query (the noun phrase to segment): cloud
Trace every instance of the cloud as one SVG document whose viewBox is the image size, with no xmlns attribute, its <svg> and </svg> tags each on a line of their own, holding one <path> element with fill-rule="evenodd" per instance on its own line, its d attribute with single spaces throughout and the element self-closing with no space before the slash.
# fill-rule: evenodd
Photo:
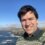
<svg viewBox="0 0 45 45">
<path fill-rule="evenodd" d="M 38 24 L 39 27 L 45 27 L 45 21 L 39 21 Z"/>
</svg>

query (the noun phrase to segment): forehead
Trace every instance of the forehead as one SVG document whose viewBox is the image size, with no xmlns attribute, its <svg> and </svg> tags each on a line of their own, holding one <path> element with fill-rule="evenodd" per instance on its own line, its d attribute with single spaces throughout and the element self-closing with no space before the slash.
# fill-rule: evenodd
<svg viewBox="0 0 45 45">
<path fill-rule="evenodd" d="M 31 11 L 28 12 L 22 16 L 21 17 L 22 19 L 29 18 L 35 18 L 35 16 L 33 12 Z"/>
</svg>

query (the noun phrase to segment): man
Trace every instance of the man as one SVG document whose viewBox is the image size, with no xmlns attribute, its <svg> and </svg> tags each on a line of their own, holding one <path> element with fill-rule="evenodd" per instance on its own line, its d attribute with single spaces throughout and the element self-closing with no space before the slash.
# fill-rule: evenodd
<svg viewBox="0 0 45 45">
<path fill-rule="evenodd" d="M 22 27 L 23 28 L 25 32 L 24 33 L 17 41 L 16 45 L 44 45 L 45 43 L 45 35 L 44 31 L 39 29 L 37 25 L 38 25 L 38 14 L 36 10 L 33 6 L 29 5 L 26 5 L 22 7 L 21 8 L 18 13 L 18 16 L 20 20 Z"/>
</svg>

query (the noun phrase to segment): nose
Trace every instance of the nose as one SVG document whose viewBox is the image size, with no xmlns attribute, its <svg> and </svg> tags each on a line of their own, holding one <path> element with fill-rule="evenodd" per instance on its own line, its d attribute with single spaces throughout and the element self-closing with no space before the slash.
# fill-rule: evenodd
<svg viewBox="0 0 45 45">
<path fill-rule="evenodd" d="M 30 23 L 28 20 L 25 22 L 25 26 L 26 28 L 29 27 Z"/>
<path fill-rule="evenodd" d="M 27 19 L 26 24 L 27 25 L 29 25 L 29 21 Z"/>
</svg>

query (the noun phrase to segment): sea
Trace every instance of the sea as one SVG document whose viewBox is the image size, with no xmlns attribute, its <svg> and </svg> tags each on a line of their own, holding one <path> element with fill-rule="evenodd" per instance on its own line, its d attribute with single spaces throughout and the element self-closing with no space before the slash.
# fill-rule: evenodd
<svg viewBox="0 0 45 45">
<path fill-rule="evenodd" d="M 16 45 L 16 42 L 18 38 L 19 37 L 10 32 L 6 31 L 0 31 L 0 45 Z"/>
</svg>

